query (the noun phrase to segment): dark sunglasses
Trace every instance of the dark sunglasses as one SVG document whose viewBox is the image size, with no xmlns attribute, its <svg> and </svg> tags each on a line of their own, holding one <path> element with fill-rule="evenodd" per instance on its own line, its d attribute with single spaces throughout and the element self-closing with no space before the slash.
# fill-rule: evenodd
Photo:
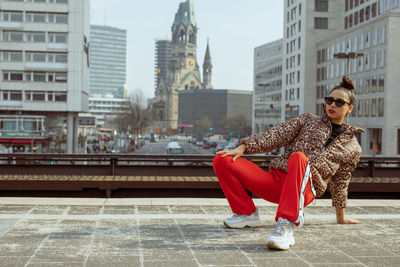
<svg viewBox="0 0 400 267">
<path fill-rule="evenodd" d="M 330 105 L 334 102 L 337 107 L 341 107 L 345 104 L 351 105 L 351 104 L 347 102 L 342 99 L 335 99 L 332 97 L 324 97 L 326 104 Z"/>
</svg>

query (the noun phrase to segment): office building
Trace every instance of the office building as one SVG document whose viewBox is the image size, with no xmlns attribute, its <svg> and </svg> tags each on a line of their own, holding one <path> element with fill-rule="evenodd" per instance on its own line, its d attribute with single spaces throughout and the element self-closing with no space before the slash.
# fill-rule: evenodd
<svg viewBox="0 0 400 267">
<path fill-rule="evenodd" d="M 97 126 L 101 127 L 106 126 L 117 126 L 112 124 L 117 116 L 127 111 L 129 107 L 129 99 L 125 98 L 116 98 L 112 96 L 114 95 L 108 94 L 104 95 L 92 94 L 89 98 L 89 110 L 90 114 L 95 116 L 96 120 Z"/>
<path fill-rule="evenodd" d="M 122 98 L 121 90 L 126 83 L 126 54 L 127 34 L 126 30 L 108 26 L 91 25 L 90 40 L 90 94 L 111 94 L 115 97 Z"/>
<path fill-rule="evenodd" d="M 253 108 L 253 119 L 252 132 L 255 133 L 263 132 L 275 125 L 279 124 L 281 121 L 281 110 L 282 74 L 282 39 L 254 48 L 254 85 Z"/>
<path fill-rule="evenodd" d="M 218 134 L 227 134 L 231 133 L 233 129 L 226 128 L 227 124 L 223 122 L 228 118 L 234 116 L 240 116 L 240 122 L 241 126 L 251 128 L 252 114 L 252 91 L 238 90 L 217 89 L 209 90 L 199 90 L 193 89 L 179 91 L 179 105 L 178 126 L 181 132 L 190 134 L 195 133 L 201 121 L 207 117 L 207 121 L 211 122 L 210 127 L 213 129 L 207 133 Z M 247 131 L 243 127 L 240 131 Z M 233 132 L 236 136 L 238 133 Z M 238 131 L 240 129 L 234 129 Z"/>
<path fill-rule="evenodd" d="M 316 109 L 318 114 L 322 113 L 323 98 L 331 89 L 340 82 L 342 76 L 348 74 L 356 84 L 356 102 L 349 122 L 365 129 L 367 133 L 357 136 L 363 149 L 363 155 L 379 155 L 392 156 L 400 154 L 400 125 L 399 108 L 400 92 L 399 88 L 400 80 L 400 73 L 398 63 L 400 59 L 400 53 L 398 48 L 400 44 L 400 9 L 397 1 L 388 0 L 354 1 L 345 1 L 343 14 L 344 29 L 338 34 L 332 36 L 316 44 L 317 74 L 314 78 L 316 82 Z"/>
<path fill-rule="evenodd" d="M 0 0 L 0 59 L 1 63 L 0 90 L 0 142 L 3 147 L 7 147 L 10 152 L 49 152 L 52 142 L 59 141 L 66 139 L 66 152 L 70 153 L 77 152 L 78 113 L 87 111 L 88 107 L 89 83 L 89 0 L 50 0 L 34 1 L 22 0 L 18 1 L 6 0 Z M 66 130 L 63 136 L 56 135 L 64 133 L 64 120 L 66 124 Z"/>
</svg>

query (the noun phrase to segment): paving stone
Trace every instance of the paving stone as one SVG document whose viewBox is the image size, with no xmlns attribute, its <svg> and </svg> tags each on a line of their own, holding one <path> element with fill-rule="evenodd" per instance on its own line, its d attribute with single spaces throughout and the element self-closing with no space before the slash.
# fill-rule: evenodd
<svg viewBox="0 0 400 267">
<path fill-rule="evenodd" d="M 32 205 L 23 206 L 25 205 L 2 205 L 0 209 L 0 214 L 24 214 L 31 210 L 31 209 L 35 207 L 34 205 L 30 206 Z"/>
<path fill-rule="evenodd" d="M 78 249 L 80 250 L 41 250 L 35 253 L 31 261 L 32 263 L 59 262 L 65 263 L 74 262 L 84 262 L 86 255 L 87 250 L 83 249 Z"/>
<path fill-rule="evenodd" d="M 283 267 L 291 267 L 295 266 L 298 267 L 307 266 L 311 266 L 302 260 L 296 257 L 284 258 L 273 257 L 271 258 L 260 258 L 252 259 L 252 260 L 256 266 L 260 266 Z"/>
<path fill-rule="evenodd" d="M 195 256 L 199 263 L 203 265 L 224 265 L 228 266 L 243 265 L 250 265 L 251 261 L 244 254 L 239 251 L 232 251 L 228 252 L 221 250 L 223 251 L 215 251 L 211 253 L 195 253 Z"/>
<path fill-rule="evenodd" d="M 191 266 L 196 267 L 199 265 L 196 262 L 196 261 L 191 260 L 187 261 L 183 261 L 179 260 L 181 261 L 147 261 L 143 262 L 143 266 L 146 267 L 176 267 L 178 266 L 193 267 Z"/>
<path fill-rule="evenodd" d="M 49 267 L 54 267 L 52 266 L 59 267 L 82 267 L 82 262 L 72 262 L 68 261 L 70 262 L 31 262 L 26 266 L 33 267 L 44 267 L 42 266 Z"/>
<path fill-rule="evenodd" d="M 0 219 L 0 236 L 11 230 L 10 229 L 20 220 L 18 219 Z"/>
<path fill-rule="evenodd" d="M 28 261 L 30 257 L 10 256 L 0 256 L 0 263 L 2 267 L 19 267 L 19 266 L 23 267 Z M 1 253 L 3 252 L 0 252 L 0 255 L 6 255 Z"/>
<path fill-rule="evenodd" d="M 316 249 L 316 250 L 305 252 L 307 251 L 297 252 L 296 251 L 296 255 L 308 262 L 312 264 L 331 264 L 335 263 L 338 264 L 357 263 L 357 261 L 344 253 L 338 250 L 333 249 L 324 251 L 322 250 Z"/>
<path fill-rule="evenodd" d="M 200 206 L 194 206 L 190 205 L 186 206 L 187 205 L 183 206 L 172 206 L 170 209 L 171 213 L 176 214 L 186 214 L 184 213 L 191 214 L 205 214 L 205 210 Z"/>
<path fill-rule="evenodd" d="M 31 214 L 52 214 L 59 215 L 63 213 L 67 206 L 37 206 L 32 210 Z"/>
<path fill-rule="evenodd" d="M 73 215 L 95 215 L 99 214 L 100 210 L 101 210 L 101 206 L 71 206 L 71 208 L 68 213 L 68 214 Z"/>
<path fill-rule="evenodd" d="M 168 207 L 169 206 L 151 205 L 138 205 L 137 208 L 139 213 L 142 214 L 168 214 L 170 213 Z"/>
<path fill-rule="evenodd" d="M 356 257 L 354 258 L 367 266 L 371 266 L 377 267 L 386 266 L 390 267 L 395 266 L 399 266 L 400 261 L 400 257 L 397 256 L 393 257 Z"/>
<path fill-rule="evenodd" d="M 112 256 L 108 254 L 104 254 L 103 253 L 96 255 L 92 255 L 88 258 L 86 266 L 89 267 L 123 267 L 130 266 L 134 267 L 139 266 L 137 267 L 142 266 L 140 260 L 140 256 L 125 256 L 127 255 L 121 256 Z"/>
</svg>

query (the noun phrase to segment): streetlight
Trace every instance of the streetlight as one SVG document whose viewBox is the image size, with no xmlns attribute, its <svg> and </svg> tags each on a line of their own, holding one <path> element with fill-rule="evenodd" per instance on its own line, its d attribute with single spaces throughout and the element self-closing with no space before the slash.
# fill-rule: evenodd
<svg viewBox="0 0 400 267">
<path fill-rule="evenodd" d="M 365 56 L 364 55 L 364 53 L 358 53 L 352 52 L 346 53 L 340 52 L 342 53 L 336 53 L 332 56 L 334 56 L 334 58 L 343 59 L 347 59 L 347 71 L 346 71 L 349 76 L 350 73 L 349 60 L 352 59 L 354 59 Z"/>
<path fill-rule="evenodd" d="M 262 127 L 261 131 L 265 131 L 265 107 L 266 103 L 265 99 L 266 95 L 266 87 L 271 86 L 271 84 L 269 83 L 257 83 L 257 86 L 263 87 L 264 91 L 263 89 L 263 118 Z"/>
</svg>

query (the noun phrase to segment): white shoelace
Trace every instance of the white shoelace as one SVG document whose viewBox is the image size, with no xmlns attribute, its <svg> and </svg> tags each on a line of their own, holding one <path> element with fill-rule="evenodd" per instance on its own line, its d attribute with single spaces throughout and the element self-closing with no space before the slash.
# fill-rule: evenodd
<svg viewBox="0 0 400 267">
<path fill-rule="evenodd" d="M 277 224 L 277 226 L 275 230 L 275 233 L 282 235 L 284 235 L 287 230 L 288 230 L 290 226 L 290 222 L 287 220 L 280 218 L 279 217 Z"/>
</svg>

